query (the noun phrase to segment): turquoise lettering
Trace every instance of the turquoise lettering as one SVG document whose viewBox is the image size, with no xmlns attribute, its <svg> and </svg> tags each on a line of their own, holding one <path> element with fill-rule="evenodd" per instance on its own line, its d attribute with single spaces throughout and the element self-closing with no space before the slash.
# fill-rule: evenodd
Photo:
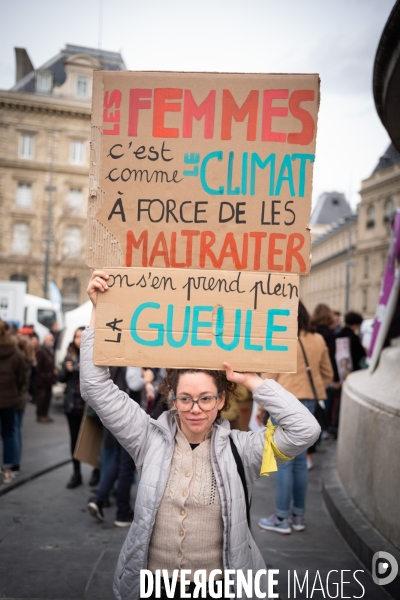
<svg viewBox="0 0 400 600">
<path fill-rule="evenodd" d="M 232 150 L 230 153 L 229 151 L 228 162 L 227 187 L 227 195 L 238 195 L 240 192 L 239 186 L 236 186 L 232 191 L 232 181 L 233 171 L 234 153 Z"/>
<path fill-rule="evenodd" d="M 294 184 L 293 179 L 293 175 L 292 164 L 290 155 L 286 154 L 283 159 L 279 173 L 276 187 L 275 196 L 279 196 L 280 194 L 282 185 L 284 181 L 288 182 L 290 194 L 292 197 L 295 196 Z M 287 173 L 285 176 L 285 172 Z"/>
<path fill-rule="evenodd" d="M 263 169 L 270 163 L 270 176 L 269 195 L 272 196 L 274 192 L 275 161 L 276 153 L 270 154 L 263 162 L 257 153 L 252 153 L 251 157 L 250 180 L 250 195 L 255 195 L 256 179 L 256 166 Z"/>
<path fill-rule="evenodd" d="M 246 196 L 247 192 L 247 181 L 248 161 L 248 152 L 244 152 L 242 158 L 242 168 L 241 189 L 241 194 Z"/>
<path fill-rule="evenodd" d="M 183 346 L 187 343 L 189 333 L 190 317 L 190 306 L 185 306 L 184 321 L 182 335 L 181 339 L 177 341 L 173 337 L 173 330 L 174 332 L 173 321 L 174 305 L 168 305 L 167 312 L 166 339 L 167 344 L 174 348 L 179 348 Z"/>
<path fill-rule="evenodd" d="M 305 174 L 306 168 L 306 163 L 308 160 L 313 164 L 315 160 L 315 155 L 311 154 L 292 154 L 292 161 L 300 159 L 299 178 L 299 184 L 298 197 L 304 197 L 305 190 L 306 172 Z"/>
<path fill-rule="evenodd" d="M 263 346 L 261 345 L 251 343 L 252 323 L 252 311 L 247 309 L 246 314 L 245 334 L 244 341 L 244 349 L 248 350 L 263 351 Z"/>
<path fill-rule="evenodd" d="M 212 328 L 212 321 L 200 321 L 199 316 L 200 312 L 213 312 L 213 306 L 193 306 L 193 316 L 192 331 L 191 342 L 192 346 L 212 346 L 212 340 L 198 339 L 198 328 L 202 327 Z"/>
<path fill-rule="evenodd" d="M 221 348 L 226 351 L 230 351 L 234 349 L 238 346 L 240 340 L 241 318 L 241 310 L 236 308 L 235 315 L 234 338 L 230 343 L 225 343 L 222 338 L 223 334 L 224 326 L 224 311 L 223 307 L 218 307 L 217 311 L 216 328 L 216 344 Z"/>
<path fill-rule="evenodd" d="M 209 161 L 215 158 L 219 161 L 221 161 L 223 157 L 223 151 L 214 151 L 205 156 L 202 162 L 200 170 L 200 178 L 201 184 L 205 192 L 212 195 L 224 195 L 224 188 L 225 187 L 221 186 L 217 189 L 210 188 L 207 183 L 206 178 L 206 169 Z"/>
<path fill-rule="evenodd" d="M 130 328 L 131 335 L 135 342 L 141 345 L 154 347 L 157 346 L 162 346 L 164 343 L 164 326 L 161 324 L 148 324 L 149 329 L 155 329 L 158 333 L 157 338 L 153 340 L 147 340 L 140 337 L 137 331 L 137 322 L 142 312 L 147 309 L 160 309 L 160 304 L 152 302 L 147 302 L 138 306 L 135 310 L 132 316 Z"/>
<path fill-rule="evenodd" d="M 286 316 L 286 317 L 290 315 L 290 310 L 284 309 L 268 309 L 267 323 L 266 344 L 266 350 L 275 351 L 288 351 L 288 346 L 272 344 L 273 332 L 283 332 L 287 331 L 287 326 L 277 325 L 274 322 L 274 318 L 277 316 Z"/>
</svg>

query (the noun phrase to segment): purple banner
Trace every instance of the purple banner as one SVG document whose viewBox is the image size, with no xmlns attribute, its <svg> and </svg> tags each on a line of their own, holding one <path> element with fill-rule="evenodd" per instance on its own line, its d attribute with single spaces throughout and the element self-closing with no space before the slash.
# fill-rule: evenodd
<svg viewBox="0 0 400 600">
<path fill-rule="evenodd" d="M 371 357 L 378 334 L 385 316 L 388 302 L 396 277 L 396 269 L 398 269 L 398 259 L 400 252 L 400 210 L 397 210 L 392 227 L 392 236 L 385 270 L 382 282 L 378 304 L 376 311 L 371 341 L 368 353 L 368 357 Z"/>
</svg>

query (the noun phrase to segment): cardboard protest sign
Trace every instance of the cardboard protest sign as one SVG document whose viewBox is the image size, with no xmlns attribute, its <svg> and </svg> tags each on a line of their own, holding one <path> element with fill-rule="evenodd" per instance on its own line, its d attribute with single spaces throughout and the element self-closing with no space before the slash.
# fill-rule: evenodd
<svg viewBox="0 0 400 600">
<path fill-rule="evenodd" d="M 109 270 L 108 291 L 97 298 L 94 364 L 148 367 L 187 367 L 213 369 L 222 369 L 224 360 L 230 362 L 236 370 L 247 371 L 294 372 L 296 368 L 297 344 L 297 317 L 299 278 L 293 274 L 263 273 L 205 270 L 188 271 L 183 269 L 123 268 Z"/>
<path fill-rule="evenodd" d="M 308 274 L 310 267 L 310 237 L 308 227 L 311 205 L 312 180 L 319 99 L 319 75 L 116 72 L 96 71 L 94 75 L 87 266 L 200 269 Z"/>
</svg>

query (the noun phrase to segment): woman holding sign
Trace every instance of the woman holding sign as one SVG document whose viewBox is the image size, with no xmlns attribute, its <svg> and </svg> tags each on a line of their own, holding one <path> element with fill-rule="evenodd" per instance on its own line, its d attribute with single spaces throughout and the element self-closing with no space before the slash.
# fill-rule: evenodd
<svg viewBox="0 0 400 600">
<path fill-rule="evenodd" d="M 252 598 L 269 589 L 265 564 L 250 532 L 247 519 L 248 497 L 258 476 L 276 470 L 276 459 L 285 461 L 307 449 L 318 437 L 320 429 L 312 414 L 291 394 L 274 381 L 261 379 L 256 373 L 236 373 L 228 363 L 224 363 L 226 371 L 210 371 L 191 369 L 168 369 L 163 391 L 172 406 L 155 421 L 123 392 L 113 385 L 106 367 L 95 366 L 93 362 L 93 347 L 97 294 L 106 292 L 108 275 L 102 271 L 94 271 L 87 290 L 93 305 L 90 327 L 83 334 L 81 353 L 81 388 L 83 396 L 93 407 L 105 425 L 134 459 L 140 476 L 133 522 L 121 552 L 114 581 L 114 591 L 119 600 L 166 596 L 170 589 L 177 599 L 186 590 L 192 598 L 194 590 L 215 591 L 222 598 L 222 579 L 226 591 L 242 590 L 242 597 Z M 237 383 L 243 385 L 253 394 L 255 401 L 267 409 L 279 425 L 254 433 L 231 430 L 228 422 L 220 417 L 220 412 L 228 406 Z"/>
</svg>

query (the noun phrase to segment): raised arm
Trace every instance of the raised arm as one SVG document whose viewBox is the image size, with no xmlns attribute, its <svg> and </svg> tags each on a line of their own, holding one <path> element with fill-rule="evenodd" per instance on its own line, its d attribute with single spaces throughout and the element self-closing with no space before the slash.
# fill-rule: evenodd
<svg viewBox="0 0 400 600">
<path fill-rule="evenodd" d="M 108 368 L 94 365 L 93 358 L 94 331 L 97 297 L 98 292 L 104 292 L 108 289 L 106 282 L 108 275 L 102 271 L 94 271 L 87 290 L 89 296 L 93 304 L 90 325 L 83 333 L 80 355 L 80 361 L 81 395 L 94 409 L 104 424 L 117 439 L 122 446 L 131 454 L 139 467 L 141 463 L 141 452 L 144 446 L 144 442 L 148 435 L 150 426 L 150 417 L 124 392 L 115 385 L 110 378 Z"/>
<path fill-rule="evenodd" d="M 320 426 L 308 409 L 293 395 L 272 379 L 263 380 L 254 373 L 237 373 L 233 371 L 228 363 L 224 363 L 227 370 L 227 379 L 243 385 L 252 392 L 254 401 L 267 410 L 279 425 L 274 433 L 273 440 L 278 449 L 287 457 L 294 457 L 308 448 L 317 440 L 320 433 Z M 250 469 L 254 477 L 258 477 L 260 469 L 265 437 L 265 429 L 252 433 L 234 432 L 234 436 L 238 443 L 245 463 Z"/>
</svg>

